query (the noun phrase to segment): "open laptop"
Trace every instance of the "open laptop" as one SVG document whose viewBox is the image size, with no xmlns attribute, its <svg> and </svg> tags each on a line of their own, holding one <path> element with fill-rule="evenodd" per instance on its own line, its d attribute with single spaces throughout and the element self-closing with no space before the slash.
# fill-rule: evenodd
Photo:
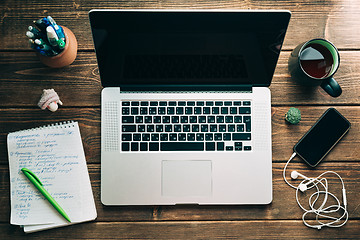
<svg viewBox="0 0 360 240">
<path fill-rule="evenodd" d="M 272 152 L 271 129 L 271 97 L 269 89 L 290 17 L 290 11 L 282 11 L 160 10 L 91 10 L 89 14 L 101 80 L 103 87 L 101 102 L 101 200 L 104 205 L 114 205 L 235 204 L 269 204 L 272 200 Z"/>
</svg>

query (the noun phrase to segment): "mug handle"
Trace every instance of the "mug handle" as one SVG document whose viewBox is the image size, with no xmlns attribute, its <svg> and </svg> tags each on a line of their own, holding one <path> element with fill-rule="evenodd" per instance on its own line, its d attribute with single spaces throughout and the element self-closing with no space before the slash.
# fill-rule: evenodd
<svg viewBox="0 0 360 240">
<path fill-rule="evenodd" d="M 337 82 L 333 77 L 323 80 L 320 86 L 331 96 L 333 97 L 337 97 L 341 95 L 342 91 L 341 87 L 340 86 Z"/>
</svg>

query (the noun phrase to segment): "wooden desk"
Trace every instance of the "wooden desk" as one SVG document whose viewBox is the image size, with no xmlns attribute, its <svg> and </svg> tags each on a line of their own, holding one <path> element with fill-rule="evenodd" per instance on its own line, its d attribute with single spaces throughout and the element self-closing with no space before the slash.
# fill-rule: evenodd
<svg viewBox="0 0 360 240">
<path fill-rule="evenodd" d="M 171 1 L 104 1 L 100 0 L 76 1 L 64 0 L 42 1 L 18 1 L 2 1 L 0 8 L 0 183 L 0 239 L 21 239 L 27 238 L 46 239 L 64 238 L 71 239 L 136 238 L 187 239 L 193 238 L 284 239 L 338 238 L 360 239 L 360 199 L 359 195 L 360 179 L 360 152 L 359 148 L 360 132 L 360 0 L 315 1 L 311 0 L 293 1 L 289 0 L 215 1 L 211 0 L 189 1 L 185 0 Z M 274 201 L 269 206 L 154 206 L 132 207 L 104 207 L 100 201 L 100 97 L 101 85 L 91 38 L 87 12 L 93 8 L 154 8 L 211 9 L 288 9 L 293 13 L 284 45 L 271 87 L 272 94 L 273 178 Z M 10 208 L 8 164 L 6 138 L 8 132 L 66 120 L 75 120 L 79 122 L 98 213 L 97 221 L 31 234 L 26 236 L 18 226 L 9 225 Z M 295 192 L 284 183 L 281 175 L 284 164 L 292 152 L 292 147 L 326 109 L 334 106 L 352 122 L 352 129 L 316 170 L 309 169 L 297 157 L 290 169 L 297 169 L 307 176 L 316 176 L 327 169 L 337 171 L 345 180 L 348 198 L 349 222 L 340 229 L 323 229 L 319 231 L 305 227 L 301 220 L 302 212 L 295 202 Z M 315 37 L 322 37 L 331 41 L 339 48 L 341 57 L 340 69 L 335 75 L 343 90 L 343 94 L 337 98 L 330 97 L 319 88 L 309 91 L 292 82 L 287 70 L 287 60 L 291 51 L 297 44 Z M 34 20 L 50 14 L 58 23 L 71 29 L 78 38 L 79 50 L 76 61 L 70 66 L 60 69 L 50 69 L 42 65 L 29 48 L 25 32 L 27 27 Z M 54 88 L 59 94 L 64 104 L 57 112 L 41 111 L 36 105 L 43 88 Z M 284 113 L 292 106 L 298 107 L 302 113 L 302 122 L 296 126 L 287 125 L 284 121 Z M 340 196 L 340 184 L 333 184 L 330 188 Z"/>
</svg>

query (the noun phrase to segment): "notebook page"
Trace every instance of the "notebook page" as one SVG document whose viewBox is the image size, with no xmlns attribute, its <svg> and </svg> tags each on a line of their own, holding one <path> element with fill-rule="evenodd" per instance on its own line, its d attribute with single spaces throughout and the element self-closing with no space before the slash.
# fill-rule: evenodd
<svg viewBox="0 0 360 240">
<path fill-rule="evenodd" d="M 66 224 L 68 223 L 42 195 L 20 170 L 24 167 L 30 169 L 34 174 L 38 176 L 44 187 L 63 209 L 74 223 L 91 220 L 96 218 L 96 211 L 83 149 L 79 128 L 76 122 L 61 125 L 11 133 L 8 136 L 8 146 L 10 173 L 11 209 L 11 224 L 22 225 L 47 224 Z"/>
</svg>

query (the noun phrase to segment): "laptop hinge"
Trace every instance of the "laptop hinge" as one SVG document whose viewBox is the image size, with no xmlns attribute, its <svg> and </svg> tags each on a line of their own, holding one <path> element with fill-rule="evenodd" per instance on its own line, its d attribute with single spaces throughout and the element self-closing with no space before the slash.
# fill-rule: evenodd
<svg viewBox="0 0 360 240">
<path fill-rule="evenodd" d="M 128 85 L 124 86 L 120 87 L 122 93 L 123 91 L 130 92 L 166 92 L 185 92 L 183 91 L 190 92 L 217 92 L 221 91 L 232 92 L 252 92 L 252 85 Z"/>
</svg>

